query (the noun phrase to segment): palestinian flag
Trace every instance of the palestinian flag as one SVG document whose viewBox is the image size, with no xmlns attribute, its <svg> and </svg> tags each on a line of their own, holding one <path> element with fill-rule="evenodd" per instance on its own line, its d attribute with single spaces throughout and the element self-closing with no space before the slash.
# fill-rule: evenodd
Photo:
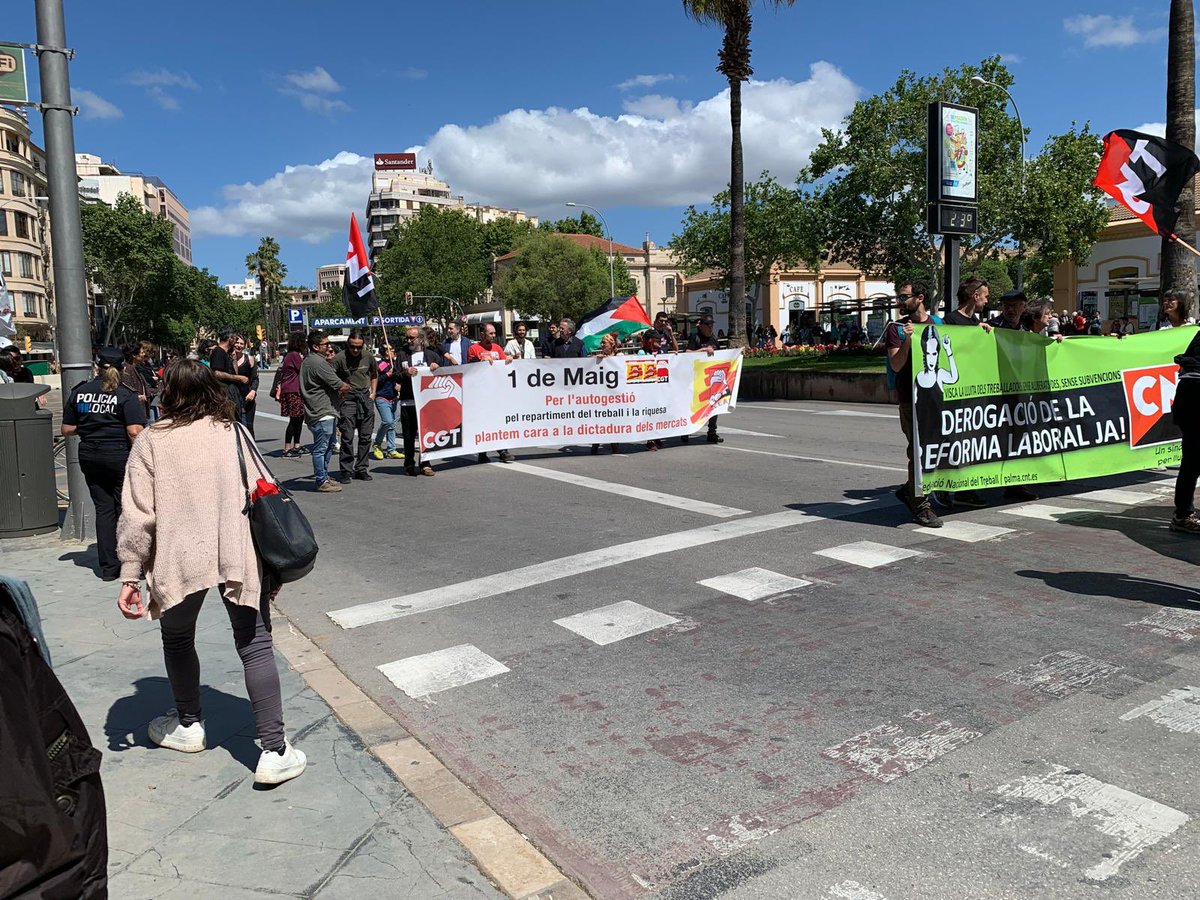
<svg viewBox="0 0 1200 900">
<path fill-rule="evenodd" d="M 1200 171 L 1200 161 L 1191 149 L 1152 135 L 1130 130 L 1117 130 L 1105 135 L 1103 155 L 1093 184 L 1122 204 L 1154 231 L 1166 237 L 1175 238 L 1174 230 L 1178 213 L 1178 199 L 1183 187 Z"/>
<path fill-rule="evenodd" d="M 343 281 L 343 298 L 349 312 L 355 318 L 362 318 L 378 308 L 372 274 L 356 218 L 352 212 L 346 261 L 347 268 Z"/>
<path fill-rule="evenodd" d="M 608 333 L 614 333 L 620 340 L 649 328 L 652 324 L 637 296 L 614 297 L 601 307 L 586 314 L 578 322 L 576 334 L 581 340 L 586 351 L 590 353 L 599 350 L 602 336 Z"/>
</svg>

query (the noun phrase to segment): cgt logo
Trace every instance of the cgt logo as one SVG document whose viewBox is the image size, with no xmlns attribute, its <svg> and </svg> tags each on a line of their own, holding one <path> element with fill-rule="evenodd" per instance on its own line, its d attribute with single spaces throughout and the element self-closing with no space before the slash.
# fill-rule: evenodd
<svg viewBox="0 0 1200 900">
<path fill-rule="evenodd" d="M 639 360 L 626 362 L 626 384 L 668 383 L 670 379 L 670 373 L 668 361 L 664 359 L 643 359 Z"/>
<path fill-rule="evenodd" d="M 463 412 L 462 407 L 462 374 L 419 376 L 418 391 L 418 419 L 420 430 L 420 449 L 425 451 L 453 449 L 461 447 L 463 442 L 462 433 Z"/>
<path fill-rule="evenodd" d="M 1182 436 L 1170 417 L 1178 381 L 1178 366 L 1173 363 L 1122 371 L 1122 378 L 1130 426 L 1130 444 L 1132 448 L 1146 447 L 1178 440 Z"/>
</svg>

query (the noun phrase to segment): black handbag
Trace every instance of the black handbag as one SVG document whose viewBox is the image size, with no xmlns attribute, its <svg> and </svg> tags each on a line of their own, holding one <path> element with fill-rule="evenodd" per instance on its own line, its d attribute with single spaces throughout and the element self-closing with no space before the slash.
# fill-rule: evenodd
<svg viewBox="0 0 1200 900">
<path fill-rule="evenodd" d="M 296 502 L 270 471 L 252 439 L 245 432 L 244 426 L 235 423 L 237 450 L 243 483 L 247 492 L 246 504 L 243 511 L 249 518 L 252 537 L 264 569 L 274 582 L 281 584 L 297 581 L 312 570 L 319 549 L 311 526 Z M 243 440 L 249 444 L 256 466 L 263 477 L 278 487 L 279 493 L 263 495 L 252 501 L 253 489 L 248 479 Z"/>
</svg>

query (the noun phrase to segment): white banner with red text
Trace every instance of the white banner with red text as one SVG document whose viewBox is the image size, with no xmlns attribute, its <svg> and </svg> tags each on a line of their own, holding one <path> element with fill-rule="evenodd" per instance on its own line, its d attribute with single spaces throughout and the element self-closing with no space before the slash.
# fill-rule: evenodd
<svg viewBox="0 0 1200 900">
<path fill-rule="evenodd" d="M 414 379 L 419 445 L 423 459 L 432 460 L 471 453 L 526 447 L 640 442 L 697 432 L 713 416 L 730 412 L 735 407 L 741 373 L 741 354 L 737 349 L 713 353 L 686 353 L 657 356 L 621 356 L 574 359 L 529 359 L 503 363 L 482 362 L 419 373 Z"/>
</svg>

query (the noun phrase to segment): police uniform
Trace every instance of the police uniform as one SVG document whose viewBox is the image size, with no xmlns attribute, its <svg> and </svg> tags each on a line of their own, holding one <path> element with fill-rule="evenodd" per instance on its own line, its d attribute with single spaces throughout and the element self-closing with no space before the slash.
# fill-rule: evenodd
<svg viewBox="0 0 1200 900">
<path fill-rule="evenodd" d="M 64 409 L 63 424 L 75 426 L 80 439 L 79 459 L 96 511 L 97 550 L 101 576 L 107 580 L 119 578 L 120 565 L 116 552 L 116 529 L 121 510 L 121 493 L 130 444 L 126 428 L 132 425 L 146 426 L 147 420 L 144 406 L 135 393 L 120 384 L 111 393 L 104 390 L 102 375 L 75 387 Z"/>
</svg>

